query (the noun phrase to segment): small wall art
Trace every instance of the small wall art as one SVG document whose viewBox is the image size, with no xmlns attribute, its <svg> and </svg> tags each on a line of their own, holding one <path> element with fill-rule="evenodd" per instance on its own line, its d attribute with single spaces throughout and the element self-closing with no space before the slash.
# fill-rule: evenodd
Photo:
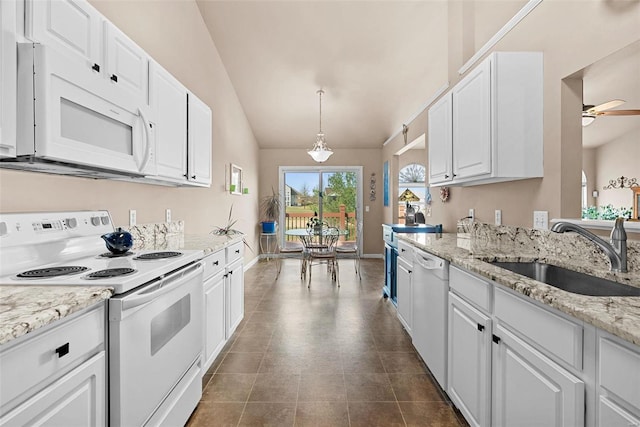
<svg viewBox="0 0 640 427">
<path fill-rule="evenodd" d="M 384 205 L 385 207 L 389 206 L 389 162 L 385 161 L 383 165 L 383 199 Z"/>
<path fill-rule="evenodd" d="M 229 190 L 231 194 L 238 195 L 242 195 L 243 190 L 242 183 L 242 168 L 234 164 L 230 164 L 230 181 Z"/>
</svg>

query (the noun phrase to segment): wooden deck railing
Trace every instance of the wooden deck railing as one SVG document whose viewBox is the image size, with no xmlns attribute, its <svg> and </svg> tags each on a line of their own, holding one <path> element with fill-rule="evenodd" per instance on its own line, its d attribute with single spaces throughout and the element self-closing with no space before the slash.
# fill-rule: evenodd
<svg viewBox="0 0 640 427">
<path fill-rule="evenodd" d="M 340 205 L 340 209 L 339 212 L 323 212 L 323 220 L 327 222 L 330 227 L 335 227 L 344 230 L 346 229 L 349 233 L 345 236 L 341 236 L 340 240 L 347 241 L 356 241 L 356 217 L 355 212 L 346 212 L 346 209 L 344 205 Z M 303 212 L 297 213 L 285 213 L 285 221 L 284 230 L 303 228 L 307 228 L 307 224 L 314 214 L 310 212 Z M 293 236 L 286 236 L 288 240 L 296 240 L 297 238 Z"/>
</svg>

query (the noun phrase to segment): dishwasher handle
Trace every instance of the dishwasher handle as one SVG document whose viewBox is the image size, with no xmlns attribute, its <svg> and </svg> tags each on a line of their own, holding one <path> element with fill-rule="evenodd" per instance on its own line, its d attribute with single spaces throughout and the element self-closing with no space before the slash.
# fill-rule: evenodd
<svg viewBox="0 0 640 427">
<path fill-rule="evenodd" d="M 445 268 L 445 264 L 444 260 L 436 257 L 426 256 L 417 252 L 414 252 L 414 261 L 419 264 L 423 268 L 429 270 L 441 270 Z"/>
</svg>

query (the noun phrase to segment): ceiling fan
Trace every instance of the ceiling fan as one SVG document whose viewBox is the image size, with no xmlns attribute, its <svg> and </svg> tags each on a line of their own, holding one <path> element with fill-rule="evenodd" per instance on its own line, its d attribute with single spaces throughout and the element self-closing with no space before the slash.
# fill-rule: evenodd
<svg viewBox="0 0 640 427">
<path fill-rule="evenodd" d="M 621 105 L 626 101 L 617 99 L 618 100 L 613 100 L 597 105 L 583 105 L 582 118 L 582 126 L 586 126 L 592 123 L 597 116 L 604 115 L 640 115 L 640 109 L 622 110 L 618 110 L 606 111 Z"/>
</svg>

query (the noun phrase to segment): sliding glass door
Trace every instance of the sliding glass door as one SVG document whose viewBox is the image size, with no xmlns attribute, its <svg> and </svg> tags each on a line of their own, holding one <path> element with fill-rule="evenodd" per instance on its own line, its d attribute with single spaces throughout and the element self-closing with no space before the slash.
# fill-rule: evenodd
<svg viewBox="0 0 640 427">
<path fill-rule="evenodd" d="M 310 220 L 324 221 L 332 227 L 336 227 L 347 232 L 340 240 L 360 242 L 357 223 L 362 220 L 361 216 L 362 192 L 361 181 L 362 167 L 345 167 L 339 168 L 317 167 L 280 167 L 280 184 L 281 192 L 284 196 L 284 208 L 281 214 L 280 226 L 281 238 L 289 240 L 296 240 L 295 236 L 286 236 L 286 231 L 292 229 L 305 229 Z"/>
</svg>

